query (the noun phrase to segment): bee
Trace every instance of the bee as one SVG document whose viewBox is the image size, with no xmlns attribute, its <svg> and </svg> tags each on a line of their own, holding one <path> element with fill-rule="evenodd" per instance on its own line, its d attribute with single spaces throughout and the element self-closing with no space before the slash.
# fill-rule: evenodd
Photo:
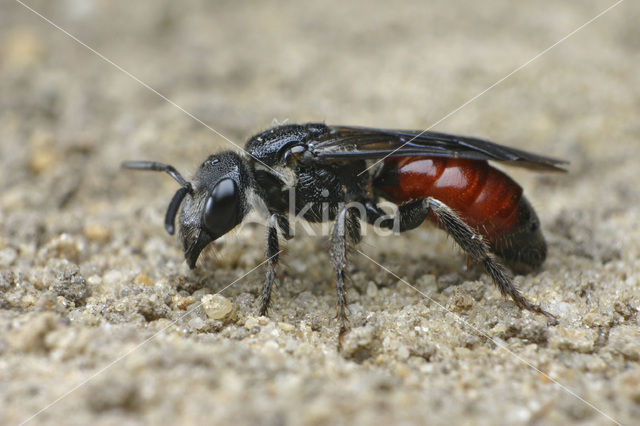
<svg viewBox="0 0 640 426">
<path fill-rule="evenodd" d="M 509 297 L 521 308 L 549 316 L 541 307 L 528 301 L 514 285 L 503 263 L 520 272 L 538 268 L 546 258 L 547 248 L 536 212 L 523 194 L 522 187 L 509 176 L 491 165 L 491 161 L 543 171 L 567 171 L 561 167 L 565 161 L 527 152 L 481 139 L 428 131 L 408 131 L 308 123 L 280 125 L 257 134 L 248 140 L 242 153 L 226 151 L 211 155 L 198 168 L 192 182 L 187 182 L 173 166 L 147 161 L 129 161 L 121 164 L 125 168 L 168 172 L 180 185 L 166 210 L 165 227 L 169 235 L 175 232 L 175 219 L 179 211 L 180 237 L 189 268 L 195 268 L 197 259 L 204 248 L 239 225 L 254 207 L 262 212 L 267 220 L 266 239 L 267 272 L 261 295 L 260 315 L 267 315 L 279 257 L 279 235 L 287 239 L 293 238 L 289 218 L 290 213 L 311 222 L 334 221 L 329 255 L 335 269 L 340 340 L 347 329 L 347 304 L 345 286 L 348 248 L 361 240 L 361 222 L 400 233 L 414 229 L 427 220 L 448 233 L 469 257 L 482 265 L 502 294 Z M 397 207 L 393 215 L 386 212 L 380 205 L 383 199 Z"/>
</svg>

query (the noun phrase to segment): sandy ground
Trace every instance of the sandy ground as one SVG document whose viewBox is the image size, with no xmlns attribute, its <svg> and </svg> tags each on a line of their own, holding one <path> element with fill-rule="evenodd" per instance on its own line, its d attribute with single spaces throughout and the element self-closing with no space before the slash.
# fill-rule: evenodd
<svg viewBox="0 0 640 426">
<path fill-rule="evenodd" d="M 335 289 L 325 239 L 302 235 L 288 243 L 270 318 L 255 316 L 263 277 L 264 225 L 250 224 L 220 240 L 193 272 L 185 266 L 179 241 L 166 235 L 162 226 L 165 208 L 177 186 L 168 176 L 119 170 L 122 159 L 151 159 L 169 162 L 189 176 L 208 153 L 234 146 L 13 0 L 3 0 L 0 13 L 0 424 L 198 424 L 391 424 L 586 424 L 637 423 L 640 418 L 640 231 L 639 190 L 640 6 L 628 0 L 437 125 L 438 130 L 479 136 L 572 161 L 567 174 L 537 174 L 510 168 L 539 212 L 549 244 L 549 257 L 541 271 L 515 278 L 524 293 L 560 318 L 556 325 L 503 299 L 479 267 L 466 268 L 465 258 L 442 232 L 425 227 L 401 237 L 386 238 L 367 233 L 360 250 L 402 278 L 396 278 L 362 255 L 352 255 L 348 295 L 352 330 L 345 338 L 344 352 L 336 351 Z M 240 146 L 250 135 L 278 121 L 307 121 L 421 129 L 434 123 L 610 6 L 614 1 L 554 2 L 550 1 L 412 2 L 390 6 L 390 2 L 262 2 L 30 1 L 30 6 Z"/>
</svg>

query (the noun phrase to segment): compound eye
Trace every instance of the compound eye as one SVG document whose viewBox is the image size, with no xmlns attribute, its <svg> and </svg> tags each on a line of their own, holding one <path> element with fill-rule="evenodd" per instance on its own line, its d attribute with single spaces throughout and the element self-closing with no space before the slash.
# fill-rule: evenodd
<svg viewBox="0 0 640 426">
<path fill-rule="evenodd" d="M 227 178 L 220 181 L 214 188 L 211 194 L 207 200 L 203 214 L 203 223 L 210 234 L 215 239 L 221 236 L 232 229 L 238 222 L 239 211 L 238 192 L 237 186 L 232 179 Z"/>
</svg>

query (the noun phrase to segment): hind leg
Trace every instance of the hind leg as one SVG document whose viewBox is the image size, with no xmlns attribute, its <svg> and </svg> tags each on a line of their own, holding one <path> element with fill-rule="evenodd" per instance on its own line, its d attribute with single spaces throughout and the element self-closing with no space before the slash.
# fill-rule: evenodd
<svg viewBox="0 0 640 426">
<path fill-rule="evenodd" d="M 267 242 L 266 247 L 267 269 L 265 280 L 262 291 L 261 300 L 261 306 L 259 312 L 259 316 L 266 316 L 270 303 L 272 289 L 276 276 L 276 268 L 278 263 L 280 250 L 279 251 L 279 246 L 277 226 L 280 224 L 283 233 L 287 236 L 289 231 L 288 221 L 284 218 L 286 222 L 286 228 L 282 228 L 282 219 L 276 214 L 272 214 L 269 219 L 267 225 Z"/>
<path fill-rule="evenodd" d="M 508 296 L 520 307 L 550 317 L 554 317 L 539 306 L 528 301 L 515 286 L 505 269 L 492 252 L 489 245 L 485 239 L 468 225 L 449 207 L 444 203 L 431 197 L 414 201 L 400 206 L 396 217 L 390 217 L 375 205 L 367 206 L 367 222 L 399 232 L 413 229 L 421 224 L 432 211 L 444 229 L 471 258 L 481 263 L 500 291 L 504 296 Z"/>
</svg>

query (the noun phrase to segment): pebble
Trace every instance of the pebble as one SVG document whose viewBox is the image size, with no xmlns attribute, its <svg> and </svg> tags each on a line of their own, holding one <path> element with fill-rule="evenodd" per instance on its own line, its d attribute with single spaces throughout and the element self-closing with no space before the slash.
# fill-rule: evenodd
<svg viewBox="0 0 640 426">
<path fill-rule="evenodd" d="M 181 310 L 187 310 L 189 306 L 195 302 L 195 299 L 191 296 L 186 296 L 186 297 L 179 295 L 181 294 L 177 294 L 173 296 L 171 301 L 173 305 L 177 308 Z"/>
<path fill-rule="evenodd" d="M 40 61 L 45 50 L 41 40 L 36 33 L 31 30 L 24 28 L 18 28 L 11 31 L 5 35 L 2 47 L 4 59 L 7 65 L 17 68 L 21 68 L 33 65 Z"/>
<path fill-rule="evenodd" d="M 192 318 L 188 323 L 188 326 L 192 329 L 198 331 L 204 328 L 206 325 L 205 321 L 199 317 L 195 316 L 197 317 Z"/>
<path fill-rule="evenodd" d="M 123 278 L 123 273 L 118 270 L 111 270 L 107 272 L 106 272 L 103 277 L 103 284 L 108 287 L 113 287 L 118 285 L 122 282 Z"/>
<path fill-rule="evenodd" d="M 261 327 L 263 327 L 271 323 L 270 319 L 266 317 L 262 316 L 258 317 L 250 316 L 246 318 L 244 325 L 245 328 L 250 331 L 259 331 Z"/>
<path fill-rule="evenodd" d="M 12 330 L 8 335 L 7 341 L 12 348 L 22 352 L 36 352 L 46 350 L 45 342 L 46 336 L 58 326 L 57 318 L 52 312 L 45 312 L 34 316 L 18 328 Z"/>
<path fill-rule="evenodd" d="M 231 301 L 222 295 L 217 294 L 215 295 L 204 295 L 201 300 L 202 306 L 208 317 L 218 321 L 228 322 L 235 318 L 235 307 Z"/>
<path fill-rule="evenodd" d="M 86 224 L 83 230 L 84 234 L 89 240 L 94 242 L 103 244 L 109 241 L 111 237 L 111 234 L 109 229 L 103 225 L 99 224 Z"/>
<path fill-rule="evenodd" d="M 137 284 L 142 284 L 146 286 L 150 286 L 154 284 L 152 282 L 148 275 L 144 274 L 140 274 L 135 277 L 134 282 Z"/>
<path fill-rule="evenodd" d="M 585 316 L 583 320 L 584 324 L 592 328 L 597 327 L 604 327 L 612 325 L 613 319 L 611 316 L 607 316 L 597 312 L 590 312 Z"/>
<path fill-rule="evenodd" d="M 59 296 L 61 296 L 77 305 L 82 305 L 90 293 L 85 279 L 80 273 L 79 267 L 75 264 L 65 259 L 57 259 L 53 258 L 47 264 L 44 280 L 47 287 Z"/>
<path fill-rule="evenodd" d="M 99 287 L 102 283 L 102 277 L 101 277 L 97 275 L 90 275 L 92 276 L 88 277 L 87 282 L 91 287 Z"/>
<path fill-rule="evenodd" d="M 470 310 L 473 306 L 474 300 L 468 293 L 461 291 L 456 291 L 455 293 L 449 302 L 448 307 L 453 311 L 458 312 L 462 312 Z"/>
<path fill-rule="evenodd" d="M 248 317 L 245 321 L 244 326 L 247 330 L 251 331 L 257 329 L 259 329 L 260 325 L 259 320 L 255 317 Z"/>
<path fill-rule="evenodd" d="M 18 256 L 18 252 L 13 248 L 9 247 L 7 247 L 1 250 L 0 251 L 0 267 L 6 267 L 4 268 L 11 266 Z"/>
<path fill-rule="evenodd" d="M 378 289 L 376 285 L 373 281 L 369 281 L 367 285 L 366 292 L 367 296 L 372 298 L 376 296 L 378 292 Z"/>
<path fill-rule="evenodd" d="M 77 264 L 80 263 L 80 255 L 84 248 L 83 245 L 78 238 L 65 233 L 64 233 L 48 241 L 43 248 L 38 252 L 38 256 L 41 261 L 45 261 L 52 258 L 62 258 Z"/>
<path fill-rule="evenodd" d="M 640 360 L 640 331 L 637 327 L 622 325 L 611 329 L 609 336 L 609 346 L 614 352 L 623 355 L 627 360 L 636 361 Z"/>
<path fill-rule="evenodd" d="M 620 393 L 637 404 L 640 404 L 640 368 L 637 366 L 632 366 L 629 370 L 624 372 L 617 378 L 615 388 L 619 390 Z"/>
<path fill-rule="evenodd" d="M 41 174 L 49 169 L 58 162 L 58 157 L 55 152 L 51 149 L 46 147 L 41 147 L 33 151 L 29 160 L 29 167 L 32 172 L 37 174 Z"/>
<path fill-rule="evenodd" d="M 366 326 L 353 328 L 344 336 L 342 344 L 342 353 L 345 358 L 350 358 L 360 362 L 372 356 L 373 343 L 376 337 L 376 328 L 370 324 Z"/>
<path fill-rule="evenodd" d="M 549 347 L 565 350 L 569 350 L 582 353 L 591 353 L 594 349 L 598 331 L 590 329 L 564 328 L 552 328 L 549 333 Z"/>
<path fill-rule="evenodd" d="M 295 326 L 289 323 L 283 322 L 279 322 L 278 325 L 280 328 L 282 330 L 286 332 L 291 332 L 295 330 Z"/>
</svg>

